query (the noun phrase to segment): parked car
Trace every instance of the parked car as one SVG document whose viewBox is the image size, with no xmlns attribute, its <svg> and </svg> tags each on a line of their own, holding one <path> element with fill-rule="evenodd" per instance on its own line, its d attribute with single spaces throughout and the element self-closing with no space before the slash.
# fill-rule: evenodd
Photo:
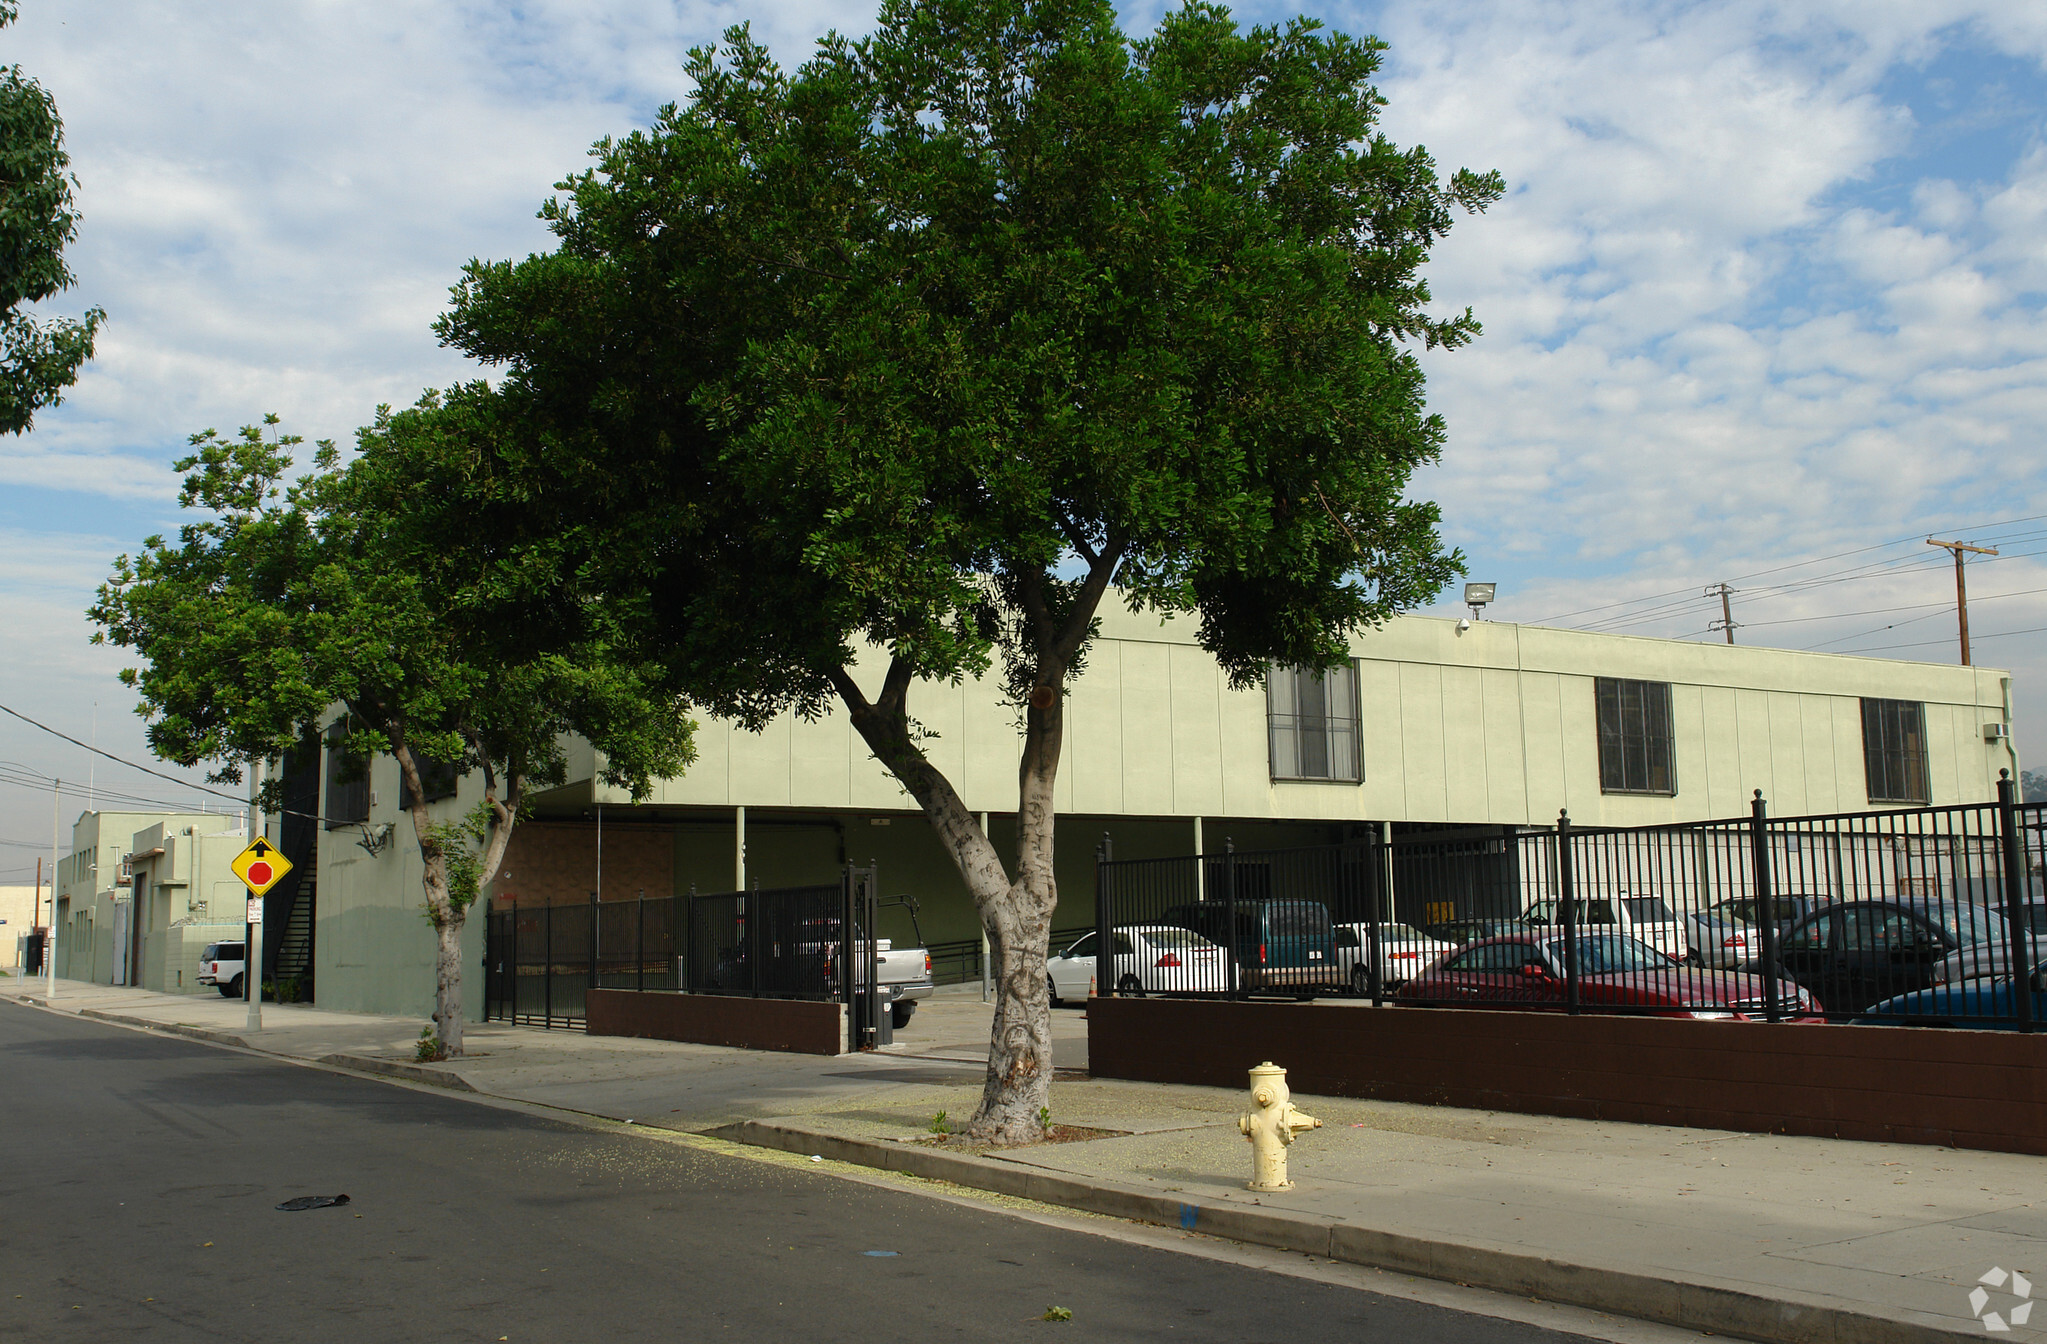
<svg viewBox="0 0 2047 1344">
<path fill-rule="evenodd" d="M 1432 938 L 1404 923 L 1385 923 L 1377 926 L 1379 979 L 1381 988 L 1391 990 L 1411 979 L 1445 955 L 1457 950 L 1457 944 Z M 1354 994 L 1362 996 L 1370 992 L 1370 958 L 1366 952 L 1372 941 L 1372 925 L 1365 923 L 1335 924 L 1333 932 L 1337 962 Z"/>
<path fill-rule="evenodd" d="M 203 985 L 214 985 L 223 998 L 238 998 L 243 995 L 246 960 L 246 943 L 238 941 L 210 943 L 203 948 L 199 959 L 197 981 Z"/>
<path fill-rule="evenodd" d="M 1935 968 L 1962 948 L 1998 941 L 1999 917 L 1985 907 L 1963 903 L 1944 903 L 1898 899 L 1840 902 L 1812 913 L 1791 926 L 1778 945 L 1782 971 L 1839 1013 L 1859 1013 L 1877 1003 L 1933 985 Z"/>
<path fill-rule="evenodd" d="M 1725 899 L 1686 916 L 1690 946 L 1689 959 L 1697 964 L 1721 968 L 1740 968 L 1762 956 L 1764 949 L 1756 897 L 1748 896 Z M 1779 939 L 1799 919 L 1831 902 L 1831 898 L 1777 893 L 1769 899 L 1769 908 L 1774 912 Z"/>
<path fill-rule="evenodd" d="M 1954 1026 L 1982 1029 L 2017 1029 L 2016 1006 L 2011 978 L 1981 978 L 1909 992 L 1877 1003 L 1852 1021 L 1865 1025 Z M 2036 964 L 2029 977 L 2033 1022 L 2047 1022 L 2047 963 Z"/>
<path fill-rule="evenodd" d="M 1990 910 L 1995 925 L 1989 941 L 1966 946 L 1948 955 L 1932 972 L 1931 983 L 1937 985 L 1957 983 L 1980 978 L 2000 978 L 2008 974 L 2008 955 L 2009 935 L 2006 915 L 2002 906 Z M 2047 941 L 2047 906 L 2029 904 L 2021 907 L 2021 935 L 2027 946 L 2027 955 L 2022 959 L 2029 963 L 2038 960 L 2038 951 Z"/>
<path fill-rule="evenodd" d="M 1477 918 L 1464 918 L 1422 925 L 1422 932 L 1428 937 L 1458 946 L 1462 946 L 1481 939 L 1511 934 L 1522 930 L 1526 927 L 1519 919 Z"/>
<path fill-rule="evenodd" d="M 1222 993 L 1231 987 L 1223 949 L 1191 930 L 1175 925 L 1119 926 L 1112 931 L 1116 993 L 1137 996 L 1153 993 Z M 1048 962 L 1049 1000 L 1054 1007 L 1070 1001 L 1084 1001 L 1097 974 L 1097 934 L 1090 931 Z"/>
<path fill-rule="evenodd" d="M 1593 1009 L 1621 1009 L 1702 1019 L 1749 1020 L 1766 1017 L 1765 983 L 1757 976 L 1697 968 L 1674 961 L 1663 951 L 1624 934 L 1580 933 L 1575 942 L 1580 1004 Z M 1403 986 L 1395 996 L 1399 1003 L 1561 1011 L 1566 1005 L 1565 939 L 1560 935 L 1529 933 L 1485 940 L 1460 949 Z M 1820 1013 L 1819 1002 L 1795 985 L 1786 985 L 1781 1002 L 1788 1015 L 1808 1019 Z"/>
<path fill-rule="evenodd" d="M 1598 927 L 1644 942 L 1674 960 L 1684 959 L 1691 950 L 1685 924 L 1659 895 L 1623 892 L 1611 897 L 1579 897 L 1575 922 L 1581 931 Z M 1554 898 L 1535 902 L 1521 917 L 1525 925 L 1546 931 L 1561 928 L 1561 903 Z"/>
<path fill-rule="evenodd" d="M 1318 901 L 1274 898 L 1231 901 L 1209 900 L 1173 906 L 1161 915 L 1158 923 L 1188 928 L 1229 952 L 1232 942 L 1228 910 L 1236 910 L 1235 950 L 1240 984 L 1245 991 L 1260 993 L 1290 993 L 1297 997 L 1313 997 L 1318 990 L 1338 991 L 1349 987 L 1346 975 L 1337 964 L 1332 922 L 1326 906 Z"/>
</svg>

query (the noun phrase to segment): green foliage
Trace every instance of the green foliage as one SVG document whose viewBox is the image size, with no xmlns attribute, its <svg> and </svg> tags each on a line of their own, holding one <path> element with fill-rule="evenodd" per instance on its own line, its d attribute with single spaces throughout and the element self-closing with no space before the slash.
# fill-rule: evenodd
<svg viewBox="0 0 2047 1344">
<path fill-rule="evenodd" d="M 63 144 L 62 125 L 53 98 L 17 65 L 0 67 L 0 433 L 20 434 L 31 427 L 36 411 L 57 404 L 90 354 L 105 312 L 95 307 L 79 319 L 51 316 L 40 321 L 19 310 L 71 287 L 75 279 L 62 253 L 78 232 L 72 197 L 76 185 Z M 15 21 L 16 6 L 0 4 L 0 28 Z"/>
<path fill-rule="evenodd" d="M 1049 1107 L 1041 1107 L 1037 1111 L 1037 1122 L 1039 1130 L 1049 1132 L 1052 1126 L 1052 1115 Z"/>
<path fill-rule="evenodd" d="M 1072 1320 L 1073 1312 L 1063 1306 L 1048 1306 L 1040 1319 L 1050 1322 L 1068 1322 Z"/>
<path fill-rule="evenodd" d="M 449 1057 L 443 1044 L 436 1035 L 435 1027 L 430 1024 L 423 1027 L 415 1045 L 415 1061 L 421 1063 L 431 1063 L 440 1062 Z"/>
<path fill-rule="evenodd" d="M 2047 802 L 2047 773 L 2028 771 L 2022 771 L 2019 776 L 2022 801 L 2030 803 L 2035 802 Z"/>
<path fill-rule="evenodd" d="M 948 1135 L 954 1132 L 954 1128 L 948 1117 L 948 1113 L 944 1110 L 940 1110 L 934 1116 L 927 1128 L 929 1133 L 944 1135 Z"/>
<path fill-rule="evenodd" d="M 1013 696 L 1066 680 L 1083 659 L 1098 591 L 1078 574 L 1111 573 L 1132 607 L 1198 614 L 1201 640 L 1244 685 L 1270 660 L 1332 664 L 1350 633 L 1433 596 L 1461 567 L 1439 544 L 1434 507 L 1405 499 L 1406 482 L 1443 444 L 1411 345 L 1461 345 L 1478 330 L 1469 313 L 1437 319 L 1417 269 L 1457 208 L 1480 209 L 1501 191 L 1497 176 L 1460 173 L 1440 184 L 1429 156 L 1377 134 L 1379 42 L 1324 34 L 1311 21 L 1241 31 L 1221 8 L 1190 4 L 1141 42 L 1125 39 L 1109 6 L 1084 0 L 890 0 L 870 40 L 826 39 L 806 66 L 786 76 L 741 27 L 691 59 L 692 103 L 664 109 L 652 130 L 597 145 L 597 162 L 543 211 L 560 245 L 523 263 L 472 263 L 440 331 L 451 344 L 499 365 L 534 442 L 506 464 L 549 517 L 608 532 L 591 551 L 660 627 L 670 666 L 705 706 L 756 725 L 786 707 L 815 714 L 863 639 L 927 678 L 970 676 L 999 659 Z"/>
</svg>

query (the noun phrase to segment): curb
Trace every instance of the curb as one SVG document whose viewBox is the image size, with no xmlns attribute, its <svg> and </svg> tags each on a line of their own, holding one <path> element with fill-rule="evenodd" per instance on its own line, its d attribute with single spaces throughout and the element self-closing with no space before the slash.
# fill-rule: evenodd
<svg viewBox="0 0 2047 1344">
<path fill-rule="evenodd" d="M 1373 1229 L 1333 1218 L 1172 1199 L 1146 1189 L 1065 1175 L 1004 1160 L 838 1135 L 771 1120 L 743 1122 L 706 1131 L 712 1137 L 907 1174 L 1157 1226 L 1170 1227 L 1508 1294 L 1547 1300 L 1673 1326 L 1775 1344 L 1955 1344 L 1982 1336 L 1825 1305 L 1770 1298 L 1748 1292 L 1634 1272 L 1579 1265 L 1534 1255 Z"/>
<path fill-rule="evenodd" d="M 211 1043 L 222 1044 L 247 1049 L 251 1048 L 242 1037 L 229 1033 L 182 1024 L 166 1023 L 92 1009 L 79 1009 L 76 1014 L 81 1017 L 121 1025 L 174 1034 Z"/>
<path fill-rule="evenodd" d="M 374 1074 L 461 1091 L 476 1092 L 475 1088 L 458 1074 L 419 1065 L 340 1053 L 318 1056 L 316 1063 L 358 1072 Z"/>
</svg>

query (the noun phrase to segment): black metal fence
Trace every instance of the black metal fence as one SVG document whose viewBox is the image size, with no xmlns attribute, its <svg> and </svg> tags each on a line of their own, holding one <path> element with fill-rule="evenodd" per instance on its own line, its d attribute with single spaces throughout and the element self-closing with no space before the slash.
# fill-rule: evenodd
<svg viewBox="0 0 2047 1344">
<path fill-rule="evenodd" d="M 485 1019 L 548 1027 L 581 1027 L 585 1020 L 585 996 L 589 987 L 854 1002 L 857 992 L 873 993 L 873 943 L 858 936 L 858 930 L 874 927 L 875 870 L 848 866 L 839 883 L 575 905 L 516 907 L 487 915 Z"/>
<path fill-rule="evenodd" d="M 1873 1016 L 1909 1024 L 2031 1026 L 2047 1007 L 2047 983 L 2034 971 L 2047 953 L 2047 804 L 2017 804 L 2006 779 L 1998 803 L 1772 819 L 1759 793 L 1748 818 L 1643 828 L 1549 827 L 1374 836 L 1326 847 L 1120 862 L 1098 853 L 1097 937 L 1087 950 L 1101 993 L 1312 996 L 1341 994 L 1393 1003 L 1819 1021 Z"/>
</svg>

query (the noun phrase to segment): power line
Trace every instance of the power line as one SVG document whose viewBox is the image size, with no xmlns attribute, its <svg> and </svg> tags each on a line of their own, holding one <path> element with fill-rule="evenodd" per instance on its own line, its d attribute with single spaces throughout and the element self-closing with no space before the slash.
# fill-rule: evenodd
<svg viewBox="0 0 2047 1344">
<path fill-rule="evenodd" d="M 1855 650 L 1843 650 L 1848 653 L 1862 653 L 1884 651 L 1895 649 L 1924 647 L 1951 643 L 1947 638 L 1932 640 Z M 2047 632 L 2047 626 L 1994 633 L 1990 635 L 1981 635 L 1973 636 L 1973 640 L 1978 641 L 2036 633 Z"/>
<path fill-rule="evenodd" d="M 175 783 L 187 788 L 233 800 L 246 805 L 246 797 L 188 781 L 121 758 L 35 720 L 1 703 L 0 711 L 34 727 L 97 755 L 149 775 Z"/>
</svg>

